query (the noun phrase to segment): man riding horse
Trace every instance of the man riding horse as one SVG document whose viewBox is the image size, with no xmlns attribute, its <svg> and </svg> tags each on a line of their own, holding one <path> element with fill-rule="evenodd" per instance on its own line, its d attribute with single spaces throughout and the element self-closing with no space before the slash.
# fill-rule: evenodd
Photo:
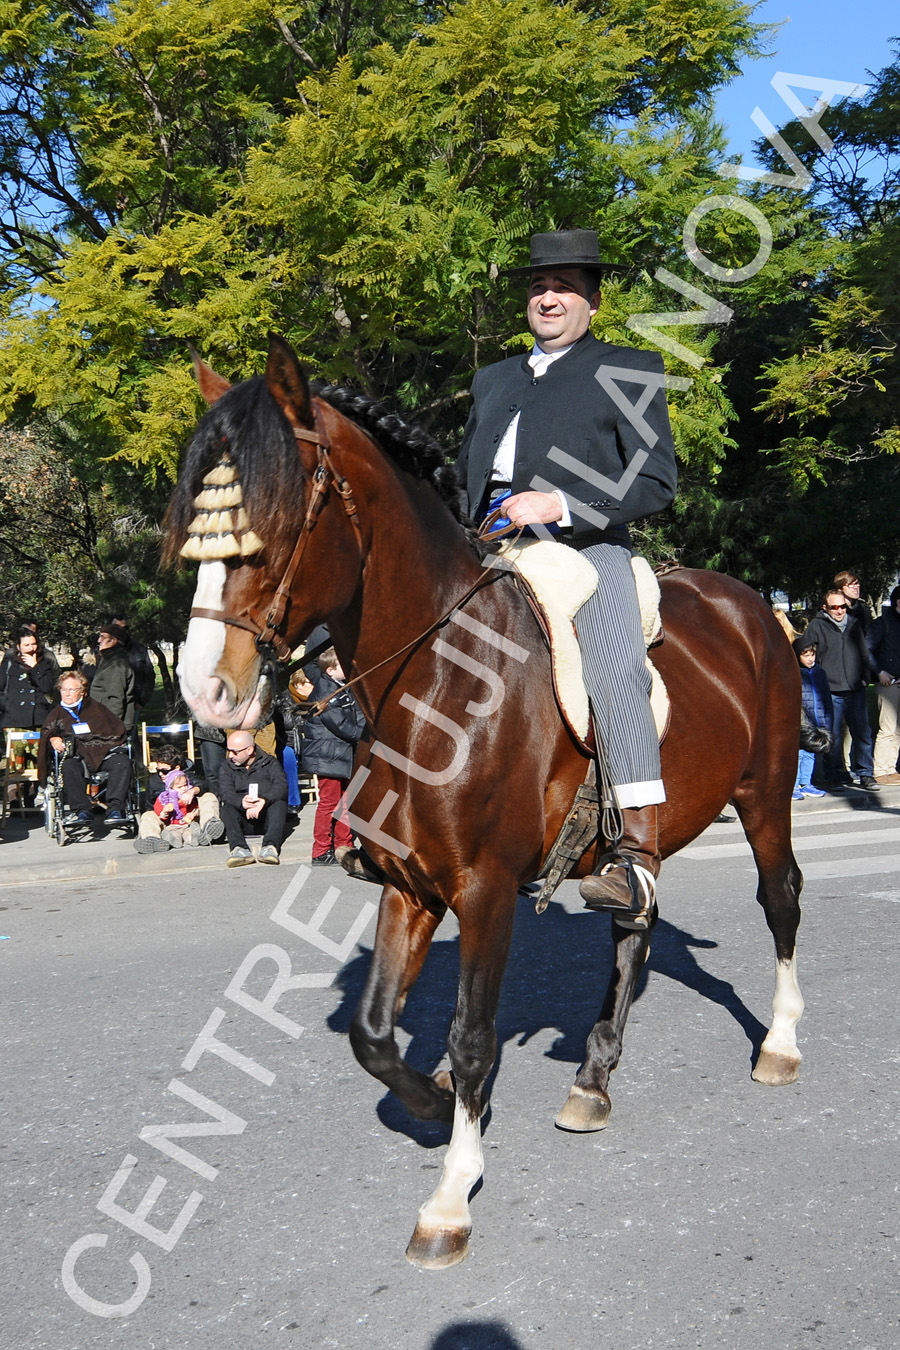
<svg viewBox="0 0 900 1350">
<path fill-rule="evenodd" d="M 629 923 L 646 924 L 652 911 L 659 868 L 658 804 L 665 801 L 639 606 L 630 560 L 629 522 L 665 509 L 675 497 L 677 470 L 664 390 L 664 367 L 659 354 L 599 342 L 589 330 L 599 305 L 598 282 L 610 265 L 600 262 L 595 230 L 569 230 L 532 236 L 529 266 L 512 269 L 505 275 L 529 278 L 527 321 L 536 343 L 528 356 L 516 356 L 478 371 L 472 383 L 473 405 L 457 465 L 470 516 L 481 521 L 503 495 L 502 511 L 511 523 L 547 538 L 547 526 L 556 525 L 559 539 L 580 551 L 598 573 L 598 589 L 577 613 L 576 626 L 601 760 L 622 814 L 623 839 L 579 888 L 588 908 L 629 915 Z M 621 386 L 637 384 L 638 398 Z"/>
</svg>

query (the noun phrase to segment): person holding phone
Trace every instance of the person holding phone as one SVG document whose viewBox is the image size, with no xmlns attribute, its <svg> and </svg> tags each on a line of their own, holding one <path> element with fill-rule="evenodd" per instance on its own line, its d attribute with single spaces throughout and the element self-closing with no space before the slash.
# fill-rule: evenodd
<svg viewBox="0 0 900 1350">
<path fill-rule="evenodd" d="M 263 841 L 258 854 L 259 862 L 278 866 L 285 833 L 287 812 L 287 780 L 283 769 L 276 758 L 259 749 L 249 731 L 233 731 L 227 736 L 225 761 L 220 767 L 218 777 L 218 793 L 221 815 L 230 849 L 227 866 L 236 867 L 255 863 L 257 859 L 248 847 L 245 832 L 250 825 L 263 830 Z"/>
</svg>

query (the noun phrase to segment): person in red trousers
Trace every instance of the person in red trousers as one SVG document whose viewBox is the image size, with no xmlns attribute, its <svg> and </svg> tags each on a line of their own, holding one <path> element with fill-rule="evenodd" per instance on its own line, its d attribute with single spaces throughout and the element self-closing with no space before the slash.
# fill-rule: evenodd
<svg viewBox="0 0 900 1350">
<path fill-rule="evenodd" d="M 351 691 L 344 687 L 344 674 L 335 651 L 331 646 L 318 657 L 319 676 L 313 681 L 312 702 L 335 695 L 320 714 L 306 717 L 302 750 L 302 765 L 304 772 L 318 775 L 319 798 L 314 823 L 312 866 L 333 865 L 353 844 L 353 837 L 346 819 L 346 809 L 341 800 L 351 775 L 354 751 L 365 727 L 364 717 Z"/>
</svg>

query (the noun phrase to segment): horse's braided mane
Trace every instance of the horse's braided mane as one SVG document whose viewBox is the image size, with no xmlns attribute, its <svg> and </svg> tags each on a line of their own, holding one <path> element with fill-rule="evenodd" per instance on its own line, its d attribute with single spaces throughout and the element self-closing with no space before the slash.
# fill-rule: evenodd
<svg viewBox="0 0 900 1350">
<path fill-rule="evenodd" d="M 358 390 L 316 382 L 312 387 L 312 393 L 363 428 L 399 467 L 413 476 L 431 482 L 456 519 L 463 522 L 461 495 L 454 465 L 447 463 L 447 453 L 438 441 L 422 429 L 407 423 L 384 403 Z"/>
<path fill-rule="evenodd" d="M 296 530 L 291 512 L 284 510 L 285 500 L 302 491 L 304 476 L 290 426 L 259 375 L 233 386 L 205 413 L 187 449 L 165 522 L 164 562 L 175 563 L 195 512 L 194 502 L 203 478 L 227 450 L 238 471 L 251 521 L 265 521 L 265 541 L 279 551 Z M 470 522 L 464 516 L 456 471 L 439 442 L 422 429 L 411 426 L 381 402 L 358 390 L 316 383 L 312 393 L 360 426 L 404 473 L 430 483 L 463 528 L 472 547 L 482 556 L 494 548 L 477 540 Z"/>
</svg>

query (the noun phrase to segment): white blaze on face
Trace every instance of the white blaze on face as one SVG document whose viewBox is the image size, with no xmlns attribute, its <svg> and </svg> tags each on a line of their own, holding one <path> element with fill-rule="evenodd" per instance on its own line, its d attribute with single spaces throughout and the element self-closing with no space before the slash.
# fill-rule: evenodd
<svg viewBox="0 0 900 1350">
<path fill-rule="evenodd" d="M 191 618 L 178 672 L 185 697 L 189 702 L 207 693 L 223 654 L 226 640 L 226 624 L 222 622 L 206 618 Z M 223 611 L 223 596 L 226 577 L 226 564 L 222 561 L 210 561 L 199 564 L 197 586 L 193 600 L 193 607 Z"/>
</svg>

